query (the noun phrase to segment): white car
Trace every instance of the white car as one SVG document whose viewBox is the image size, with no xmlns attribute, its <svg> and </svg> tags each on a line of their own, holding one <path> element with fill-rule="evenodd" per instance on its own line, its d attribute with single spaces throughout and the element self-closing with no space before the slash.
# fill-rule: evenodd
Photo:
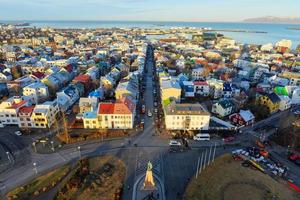
<svg viewBox="0 0 300 200">
<path fill-rule="evenodd" d="M 169 145 L 172 146 L 181 146 L 181 143 L 178 141 L 174 140 L 170 140 Z"/>
<path fill-rule="evenodd" d="M 20 131 L 15 131 L 14 134 L 18 136 L 21 136 L 22 134 L 22 132 Z"/>
<path fill-rule="evenodd" d="M 148 117 L 152 117 L 152 114 L 150 110 L 148 110 Z"/>
<path fill-rule="evenodd" d="M 198 134 L 196 135 L 192 138 L 196 141 L 209 141 L 210 139 L 210 135 L 208 134 Z"/>
<path fill-rule="evenodd" d="M 154 110 L 155 113 L 158 113 L 158 109 L 156 107 Z"/>
</svg>

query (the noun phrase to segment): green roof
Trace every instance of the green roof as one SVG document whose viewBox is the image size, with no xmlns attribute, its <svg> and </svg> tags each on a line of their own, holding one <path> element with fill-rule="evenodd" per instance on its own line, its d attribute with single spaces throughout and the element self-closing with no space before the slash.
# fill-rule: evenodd
<svg viewBox="0 0 300 200">
<path fill-rule="evenodd" d="M 281 95 L 288 96 L 288 92 L 286 88 L 284 87 L 283 87 L 278 86 L 274 88 L 274 91 L 277 95 Z"/>
<path fill-rule="evenodd" d="M 163 107 L 165 107 L 169 105 L 172 101 L 168 98 L 169 99 L 163 100 Z"/>
</svg>

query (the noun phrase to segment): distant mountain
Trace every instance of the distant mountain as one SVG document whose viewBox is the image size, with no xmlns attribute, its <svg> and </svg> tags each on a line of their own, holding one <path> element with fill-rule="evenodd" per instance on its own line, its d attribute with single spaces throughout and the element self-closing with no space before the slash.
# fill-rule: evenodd
<svg viewBox="0 0 300 200">
<path fill-rule="evenodd" d="M 300 24 L 300 17 L 279 17 L 269 16 L 265 16 L 267 17 L 263 17 L 253 18 L 245 19 L 244 22 L 248 22 L 261 23 L 293 23 Z"/>
</svg>

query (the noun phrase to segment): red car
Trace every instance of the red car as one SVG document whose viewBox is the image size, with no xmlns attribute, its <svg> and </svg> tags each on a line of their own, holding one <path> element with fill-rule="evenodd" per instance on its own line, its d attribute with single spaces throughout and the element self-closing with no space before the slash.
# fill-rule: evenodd
<svg viewBox="0 0 300 200">
<path fill-rule="evenodd" d="M 295 161 L 299 159 L 300 159 L 300 154 L 298 154 L 292 153 L 289 157 L 289 158 L 291 161 Z"/>
<path fill-rule="evenodd" d="M 227 143 L 231 142 L 235 140 L 235 137 L 231 136 L 229 137 L 223 138 L 223 141 Z"/>
<path fill-rule="evenodd" d="M 293 181 L 289 180 L 287 181 L 290 186 L 296 191 L 299 193 L 300 193 L 300 189 Z"/>
</svg>

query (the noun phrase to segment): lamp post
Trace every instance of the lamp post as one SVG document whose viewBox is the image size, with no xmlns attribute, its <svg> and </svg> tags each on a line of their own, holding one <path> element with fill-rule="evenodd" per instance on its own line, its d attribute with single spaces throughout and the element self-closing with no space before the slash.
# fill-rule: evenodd
<svg viewBox="0 0 300 200">
<path fill-rule="evenodd" d="M 53 152 L 55 151 L 54 144 L 54 142 L 53 141 L 49 142 L 51 143 L 51 148 Z"/>
<path fill-rule="evenodd" d="M 35 172 L 36 175 L 38 173 L 37 169 L 37 165 L 35 161 L 33 164 L 33 169 Z"/>
<path fill-rule="evenodd" d="M 12 162 L 8 151 L 7 153 L 6 151 L 7 157 L 10 163 Z"/>
<path fill-rule="evenodd" d="M 77 148 L 79 155 L 80 160 L 81 158 L 81 147 L 79 145 Z"/>
<path fill-rule="evenodd" d="M 32 144 L 34 148 L 35 153 L 37 153 L 36 144 L 36 142 L 33 142 Z"/>
</svg>

